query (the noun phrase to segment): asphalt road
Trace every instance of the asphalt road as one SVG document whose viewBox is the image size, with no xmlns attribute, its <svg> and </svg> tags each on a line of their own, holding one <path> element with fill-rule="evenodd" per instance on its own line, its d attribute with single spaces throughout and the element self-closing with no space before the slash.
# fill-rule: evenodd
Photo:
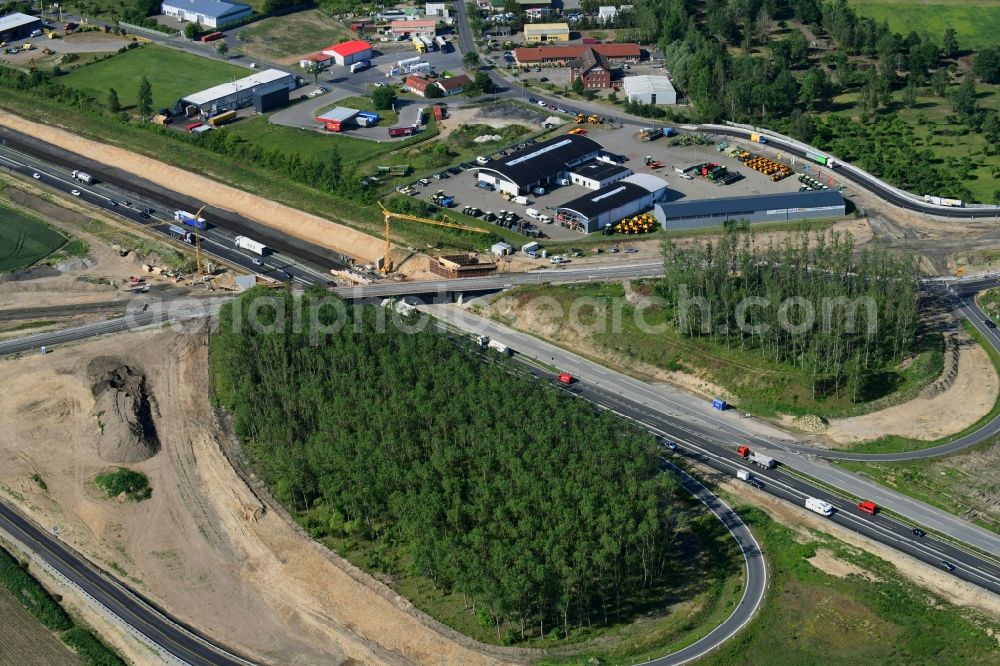
<svg viewBox="0 0 1000 666">
<path fill-rule="evenodd" d="M 176 224 L 173 219 L 173 210 L 197 211 L 203 204 L 196 200 L 170 191 L 150 182 L 5 128 L 0 128 L 0 168 L 27 176 L 39 173 L 38 183 L 68 194 L 74 190 L 78 191 L 80 200 L 120 216 L 153 232 L 178 241 L 177 237 L 169 232 L 169 227 Z M 328 282 L 330 269 L 347 267 L 345 259 L 336 253 L 282 234 L 273 229 L 223 209 L 207 208 L 201 215 L 209 221 L 208 227 L 202 234 L 202 251 L 210 261 L 213 256 L 229 264 L 281 281 L 290 281 L 301 286 L 312 284 L 324 285 Z M 271 251 L 264 258 L 235 246 L 233 238 L 238 235 L 246 236 L 265 243 Z M 97 179 L 96 184 L 88 185 L 72 180 L 72 170 L 86 171 Z M 151 218 L 144 218 L 140 211 L 144 206 L 154 210 Z M 131 201 L 133 206 L 123 205 L 126 200 Z M 112 207 L 111 200 L 120 204 Z M 254 264 L 256 258 L 262 265 Z"/>
<path fill-rule="evenodd" d="M 846 498 L 869 499 L 916 525 L 923 526 L 988 553 L 1000 553 L 1000 536 L 962 520 L 958 517 L 875 483 L 814 456 L 796 453 L 786 448 L 787 440 L 761 436 L 763 424 L 744 421 L 735 410 L 720 412 L 711 409 L 705 400 L 671 388 L 650 385 L 610 369 L 534 337 L 452 306 L 430 305 L 422 309 L 459 330 L 475 335 L 484 335 L 508 345 L 518 357 L 531 359 L 570 373 L 578 380 L 573 389 L 600 404 L 613 409 L 675 439 L 697 442 L 703 453 L 729 462 L 728 473 L 733 474 L 737 462 L 736 447 L 743 444 L 777 459 L 784 469 L 797 471 L 839 490 L 844 495 L 831 502 L 857 523 L 857 511 Z M 808 484 L 786 471 L 762 473 L 775 474 L 813 490 L 811 496 L 826 498 L 831 494 L 817 486 Z M 969 573 L 970 582 L 979 583 L 979 573 Z M 762 431 L 788 437 L 775 429 L 767 427 Z M 990 569 L 986 573 L 1000 575 L 1000 570 Z M 1000 584 L 999 577 L 990 584 Z"/>
<path fill-rule="evenodd" d="M 203 637 L 194 630 L 183 625 L 137 593 L 103 572 L 76 551 L 5 504 L 0 501 L 0 527 L 101 605 L 165 652 L 192 666 L 228 665 L 243 665 L 252 663 Z"/>
</svg>

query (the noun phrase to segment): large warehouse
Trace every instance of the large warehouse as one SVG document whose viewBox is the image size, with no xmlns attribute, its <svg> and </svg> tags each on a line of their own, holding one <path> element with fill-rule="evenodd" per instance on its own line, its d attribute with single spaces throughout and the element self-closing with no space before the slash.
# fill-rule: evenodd
<svg viewBox="0 0 1000 666">
<path fill-rule="evenodd" d="M 29 37 L 32 32 L 42 28 L 42 23 L 40 19 L 36 17 L 21 13 L 13 13 L 8 15 L 0 17 L 0 41 L 12 41 Z"/>
<path fill-rule="evenodd" d="M 322 53 L 332 57 L 337 65 L 348 66 L 355 63 L 372 59 L 372 47 L 369 42 L 362 40 L 352 40 L 328 47 L 323 49 Z"/>
<path fill-rule="evenodd" d="M 570 38 L 570 30 L 567 23 L 529 23 L 524 25 L 524 35 L 526 43 L 564 42 L 568 42 Z"/>
<path fill-rule="evenodd" d="M 533 187 L 544 187 L 560 178 L 566 177 L 567 172 L 577 166 L 595 159 L 601 150 L 601 145 L 595 141 L 586 137 L 575 135 L 564 135 L 536 144 L 500 160 L 491 160 L 478 170 L 478 180 L 492 185 L 498 190 L 514 195 L 530 193 Z"/>
<path fill-rule="evenodd" d="M 746 220 L 752 223 L 783 222 L 819 218 L 840 217 L 846 215 L 846 204 L 840 193 L 834 190 L 823 190 L 757 195 L 688 201 L 677 201 L 655 205 L 654 215 L 665 230 L 686 229 L 718 226 L 730 220 Z"/>
<path fill-rule="evenodd" d="M 667 182 L 660 178 L 649 174 L 634 174 L 615 183 L 566 203 L 558 207 L 554 220 L 566 227 L 586 233 L 597 231 L 622 219 L 647 210 L 664 197 L 667 189 Z"/>
<path fill-rule="evenodd" d="M 164 15 L 175 17 L 180 21 L 197 23 L 206 28 L 219 28 L 248 17 L 252 15 L 252 7 L 248 4 L 232 2 L 225 2 L 221 0 L 169 0 L 161 4 L 161 10 Z"/>
<path fill-rule="evenodd" d="M 623 81 L 623 91 L 628 101 L 634 103 L 673 105 L 677 103 L 677 94 L 668 76 L 654 76 L 644 75 L 625 77 Z"/>
<path fill-rule="evenodd" d="M 292 91 L 298 87 L 300 79 L 294 75 L 275 69 L 268 69 L 233 82 L 225 83 L 183 98 L 178 103 L 185 112 L 189 106 L 195 106 L 200 113 L 213 114 L 223 111 L 239 109 L 254 104 L 255 96 L 262 96 L 282 88 Z"/>
</svg>

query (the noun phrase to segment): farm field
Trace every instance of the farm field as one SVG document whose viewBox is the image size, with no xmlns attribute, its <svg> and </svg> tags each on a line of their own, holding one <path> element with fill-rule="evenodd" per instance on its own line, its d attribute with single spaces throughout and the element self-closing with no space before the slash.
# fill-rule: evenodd
<svg viewBox="0 0 1000 666">
<path fill-rule="evenodd" d="M 60 82 L 68 86 L 82 91 L 103 103 L 110 88 L 115 88 L 123 108 L 135 107 L 139 81 L 144 74 L 152 84 L 154 108 L 171 107 L 183 96 L 238 78 L 251 75 L 250 70 L 168 48 L 154 45 L 147 45 L 80 68 L 61 78 Z"/>
<path fill-rule="evenodd" d="M 6 272 L 29 266 L 46 257 L 64 245 L 67 241 L 61 234 L 38 221 L 9 208 L 0 206 L 0 272 Z"/>
<path fill-rule="evenodd" d="M 282 64 L 296 64 L 301 56 L 312 54 L 332 44 L 353 38 L 353 34 L 344 24 L 326 15 L 320 9 L 314 9 L 283 16 L 270 17 L 255 23 L 240 32 L 239 37 L 244 44 L 238 49 L 248 56 Z"/>
<path fill-rule="evenodd" d="M 24 666 L 79 666 L 81 660 L 71 651 L 50 631 L 41 625 L 14 597 L 8 590 L 0 586 L 0 616 L 3 620 L 0 624 L 0 664 Z"/>
<path fill-rule="evenodd" d="M 1000 0 L 971 0 L 959 2 L 955 0 L 847 0 L 859 13 L 881 22 L 886 20 L 893 31 L 906 35 L 912 31 L 934 35 L 940 41 L 946 27 L 953 27 L 956 31 L 959 44 L 963 50 L 978 49 L 995 42 L 1000 31 Z"/>
</svg>

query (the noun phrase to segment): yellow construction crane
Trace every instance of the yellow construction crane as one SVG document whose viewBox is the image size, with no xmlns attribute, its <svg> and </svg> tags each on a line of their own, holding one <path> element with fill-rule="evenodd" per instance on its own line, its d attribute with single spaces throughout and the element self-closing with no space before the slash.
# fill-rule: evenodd
<svg viewBox="0 0 1000 666">
<path fill-rule="evenodd" d="M 204 272 L 200 250 L 200 235 L 199 220 L 202 213 L 206 206 L 203 205 L 194 216 L 193 224 L 195 236 L 196 264 L 197 276 L 202 277 Z"/>
<path fill-rule="evenodd" d="M 390 211 L 380 202 L 377 203 L 383 212 L 384 216 L 385 230 L 385 246 L 382 270 L 383 274 L 388 274 L 392 271 L 393 267 L 391 256 L 391 235 L 390 220 L 393 218 L 417 222 L 421 223 L 483 234 L 490 234 L 490 231 L 447 221 L 439 221 L 408 214 L 394 212 Z M 445 217 L 446 220 L 450 218 Z"/>
</svg>

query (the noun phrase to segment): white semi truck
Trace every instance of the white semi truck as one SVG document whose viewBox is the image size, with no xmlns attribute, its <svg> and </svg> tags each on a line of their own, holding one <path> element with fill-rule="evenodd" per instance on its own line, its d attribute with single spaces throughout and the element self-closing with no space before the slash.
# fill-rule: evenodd
<svg viewBox="0 0 1000 666">
<path fill-rule="evenodd" d="M 235 246 L 249 251 L 256 254 L 263 256 L 267 250 L 267 246 L 244 236 L 235 236 Z"/>
<path fill-rule="evenodd" d="M 88 185 L 93 184 L 94 178 L 89 174 L 85 172 L 74 170 L 72 174 L 73 179 Z"/>
</svg>

